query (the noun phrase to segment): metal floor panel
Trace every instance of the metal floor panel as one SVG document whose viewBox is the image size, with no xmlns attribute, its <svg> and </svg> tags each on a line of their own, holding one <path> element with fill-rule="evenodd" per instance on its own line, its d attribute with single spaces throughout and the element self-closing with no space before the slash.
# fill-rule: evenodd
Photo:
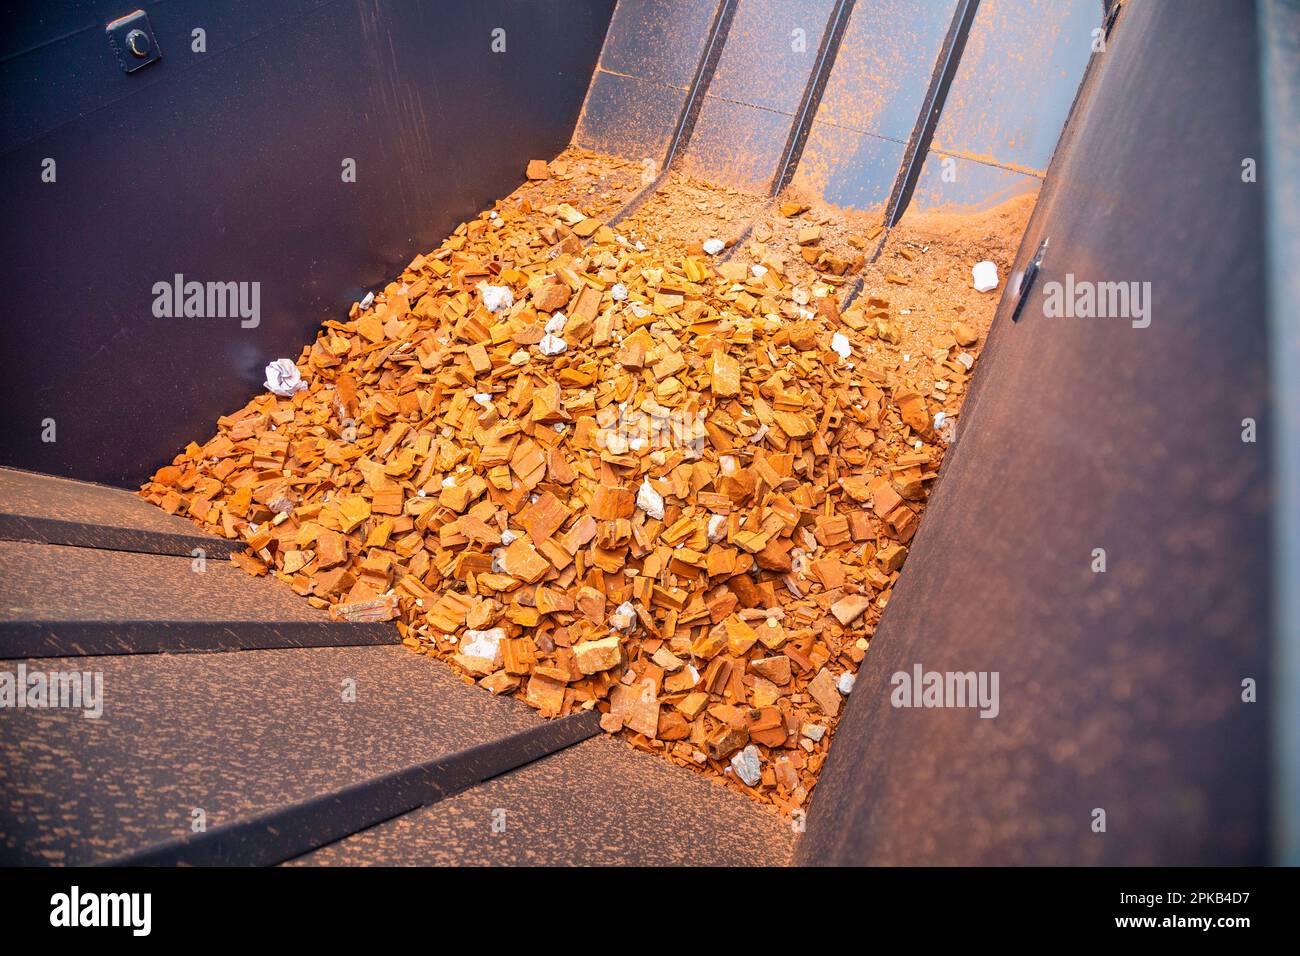
<svg viewBox="0 0 1300 956">
<path fill-rule="evenodd" d="M 795 839 L 792 823 L 769 813 L 747 799 L 662 760 L 602 735 L 483 783 L 456 796 L 389 821 L 290 862 L 294 865 L 589 865 L 736 866 L 783 865 L 791 861 Z"/>
<path fill-rule="evenodd" d="M 0 468 L 0 539 L 150 553 L 190 556 L 195 548 L 202 548 L 209 557 L 226 557 L 240 549 L 240 543 L 204 533 L 186 519 L 166 513 L 132 493 L 122 489 L 7 468 Z"/>
<path fill-rule="evenodd" d="M 0 658 L 43 657 L 58 655 L 126 654 L 171 651 L 397 643 L 399 634 L 391 623 L 335 622 L 278 581 L 250 576 L 224 559 L 206 560 L 200 573 L 191 558 L 28 543 L 0 542 Z"/>
<path fill-rule="evenodd" d="M 107 861 L 166 841 L 191 837 L 196 811 L 202 811 L 207 831 L 316 798 L 425 762 L 455 763 L 454 757 L 468 753 L 484 777 L 507 769 L 492 766 L 477 749 L 544 724 L 521 702 L 494 698 L 457 678 L 448 668 L 399 646 L 255 651 L 221 654 L 147 655 L 27 661 L 25 667 L 47 673 L 76 669 L 102 672 L 102 717 L 89 718 L 73 708 L 0 709 L 0 864 L 83 864 Z M 4 662 L 0 672 L 16 673 L 19 662 Z M 355 686 L 355 702 L 343 700 L 348 686 Z M 321 814 L 322 833 L 335 825 Z"/>
</svg>

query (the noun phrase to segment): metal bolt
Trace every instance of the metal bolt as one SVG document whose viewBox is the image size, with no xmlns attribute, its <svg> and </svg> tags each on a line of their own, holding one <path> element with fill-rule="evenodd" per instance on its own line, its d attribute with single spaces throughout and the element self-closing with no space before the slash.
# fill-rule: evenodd
<svg viewBox="0 0 1300 956">
<path fill-rule="evenodd" d="M 138 29 L 134 29 L 129 32 L 126 38 L 126 43 L 133 55 L 139 58 L 144 58 L 149 55 L 151 47 L 150 39 L 144 31 Z"/>
</svg>

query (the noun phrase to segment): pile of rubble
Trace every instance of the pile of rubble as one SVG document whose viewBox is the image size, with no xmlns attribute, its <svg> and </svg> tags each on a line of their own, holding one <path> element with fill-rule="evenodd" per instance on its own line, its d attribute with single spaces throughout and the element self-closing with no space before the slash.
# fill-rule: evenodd
<svg viewBox="0 0 1300 956">
<path fill-rule="evenodd" d="M 978 332 L 954 315 L 921 338 L 888 299 L 869 290 L 841 312 L 842 283 L 863 265 L 802 251 L 816 245 L 816 225 L 798 226 L 802 203 L 780 209 L 798 237 L 796 245 L 700 243 L 670 257 L 603 221 L 641 185 L 634 166 L 571 151 L 552 164 L 530 163 L 528 183 L 456 232 L 341 321 L 329 321 L 275 387 L 219 421 L 215 437 L 189 447 L 143 487 L 145 497 L 249 547 L 236 561 L 251 574 L 272 574 L 339 620 L 394 620 L 407 646 L 450 663 L 492 693 L 515 695 L 550 716 L 598 708 L 603 728 L 787 811 L 806 805 L 853 677 L 907 554 L 977 354 Z M 802 269 L 831 260 L 830 282 L 794 283 L 789 253 Z"/>
</svg>

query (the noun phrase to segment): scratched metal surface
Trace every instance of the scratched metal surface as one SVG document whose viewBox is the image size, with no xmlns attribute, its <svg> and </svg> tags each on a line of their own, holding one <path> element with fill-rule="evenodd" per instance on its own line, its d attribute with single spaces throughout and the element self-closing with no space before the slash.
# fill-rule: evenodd
<svg viewBox="0 0 1300 956">
<path fill-rule="evenodd" d="M 603 48 L 573 138 L 578 145 L 632 160 L 647 158 L 662 163 L 703 51 L 718 4 L 716 0 L 620 0 L 613 14 Z"/>
<path fill-rule="evenodd" d="M 1244 864 L 1265 862 L 1268 843 L 1270 511 L 1267 335 L 1264 291 L 1263 192 L 1239 179 L 1242 157 L 1260 155 L 1258 55 L 1251 4 L 1147 2 L 1127 5 L 1062 143 L 1020 251 L 1022 267 L 1045 236 L 1052 240 L 1031 301 L 1015 326 L 1005 297 L 923 527 L 857 680 L 822 774 L 797 858 L 804 863 L 1085 864 Z M 892 675 L 920 663 L 928 670 L 1000 672 L 999 715 L 983 720 L 971 709 L 904 709 L 891 706 Z M 1040 290 L 1068 274 L 1082 281 L 1150 281 L 1151 323 L 1142 329 L 1125 319 L 1048 318 Z M 1259 442 L 1242 442 L 1242 420 L 1259 418 Z M 1260 703 L 1244 703 L 1242 681 L 1257 680 Z M 1095 548 L 1106 549 L 1107 572 L 1091 571 Z M 1106 832 L 1092 829 L 1103 809 Z"/>
<path fill-rule="evenodd" d="M 145 4 L 163 59 L 127 76 L 109 50 L 102 26 L 137 5 L 87 0 L 73 4 L 26 4 L 6 19 L 0 68 L 0 179 L 8 203 L 0 243 L 10 301 L 24 304 L 6 328 L 7 373 L 0 383 L 0 463 L 127 487 L 138 484 L 191 440 L 211 434 L 212 422 L 260 391 L 267 362 L 297 355 L 325 320 L 343 318 L 351 304 L 521 182 L 527 159 L 553 157 L 568 144 L 613 7 L 612 0 L 476 0 L 472 3 L 429 3 L 424 0 L 175 0 Z M 166 319 L 153 316 L 154 285 L 179 273 L 192 280 L 260 282 L 260 325 L 243 329 L 238 319 Z M 58 163 L 55 184 L 39 178 L 46 157 Z M 194 28 L 206 29 L 207 53 L 192 50 Z M 42 442 L 43 420 L 57 422 L 57 442 Z M 343 159 L 356 160 L 356 182 L 342 182 Z M 492 50 L 495 30 L 503 31 L 504 53 Z"/>
<path fill-rule="evenodd" d="M 406 866 L 470 865 L 737 866 L 784 865 L 790 861 L 796 836 L 789 822 L 765 812 L 747 799 L 661 760 L 602 735 L 480 784 L 456 796 L 392 820 L 294 860 L 291 865 Z"/>
<path fill-rule="evenodd" d="M 957 0 L 857 0 L 793 183 L 835 205 L 863 210 L 883 204 L 889 197 L 920 110 Z"/>
<path fill-rule="evenodd" d="M 911 209 L 918 211 L 934 208 L 980 210 L 1040 187 L 1092 52 L 1095 30 L 1103 26 L 1100 0 L 981 0 L 971 31 L 912 200 Z"/>
<path fill-rule="evenodd" d="M 911 208 L 919 210 L 942 206 L 982 209 L 1039 186 L 1091 54 L 1092 30 L 1101 25 L 1099 0 L 982 0 L 915 192 Z M 856 4 L 794 183 L 835 205 L 865 210 L 884 204 L 900 171 L 956 6 L 955 0 L 861 0 Z"/>
<path fill-rule="evenodd" d="M 238 543 L 204 533 L 187 520 L 168 514 L 126 490 L 0 467 L 0 539 L 187 556 L 200 547 L 211 557 L 226 556 L 239 549 Z"/>
<path fill-rule="evenodd" d="M 758 193 L 765 192 L 777 170 L 796 113 L 813 68 L 834 0 L 740 0 L 715 74 L 707 90 L 693 136 L 682 159 L 682 171 L 701 178 Z"/>
<path fill-rule="evenodd" d="M 92 720 L 68 709 L 0 709 L 0 862 L 8 864 L 91 864 L 191 833 L 192 810 L 202 808 L 209 828 L 309 799 L 420 762 L 430 761 L 540 725 L 542 719 L 520 702 L 493 697 L 453 675 L 447 667 L 397 646 L 282 650 L 27 661 L 28 668 L 44 671 L 89 670 L 103 672 L 103 716 Z M 355 681 L 356 702 L 342 700 L 344 680 Z M 16 672 L 16 662 L 6 662 L 0 669 Z"/>
<path fill-rule="evenodd" d="M 212 558 L 197 566 L 191 558 L 0 540 L 0 658 L 293 646 L 396 643 L 399 638 L 392 623 L 334 622 L 279 581 L 249 576 L 225 559 Z"/>
</svg>

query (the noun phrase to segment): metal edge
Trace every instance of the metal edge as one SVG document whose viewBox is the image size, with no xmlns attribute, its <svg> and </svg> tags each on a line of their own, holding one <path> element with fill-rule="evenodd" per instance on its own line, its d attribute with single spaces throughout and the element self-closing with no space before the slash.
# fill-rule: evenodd
<svg viewBox="0 0 1300 956">
<path fill-rule="evenodd" d="M 828 19 L 812 70 L 783 151 L 782 158 L 767 194 L 773 198 L 791 182 L 800 160 L 823 94 L 838 54 L 839 48 L 856 0 L 836 0 L 836 6 Z"/>
<path fill-rule="evenodd" d="M 713 78 L 736 11 L 737 0 L 720 0 L 699 62 L 661 168 L 661 176 L 670 169 L 678 154 L 689 142 L 703 104 L 704 95 Z"/>
<path fill-rule="evenodd" d="M 599 715 L 593 711 L 549 721 L 524 731 L 423 763 L 413 765 L 278 809 L 101 862 L 99 866 L 267 866 L 285 862 L 390 819 L 436 802 L 599 734 Z"/>
<path fill-rule="evenodd" d="M 886 208 L 885 226 L 890 227 L 896 225 L 909 204 L 944 107 L 947 95 L 957 72 L 970 30 L 978 10 L 980 0 L 959 0 L 951 24 L 938 58 L 930 84 L 918 115 L 916 125 L 906 147 L 903 160 Z"/>
<path fill-rule="evenodd" d="M 1265 191 L 1268 318 L 1270 339 L 1270 383 L 1274 420 L 1264 427 L 1272 445 L 1271 466 L 1274 494 L 1272 540 L 1273 587 L 1271 671 L 1267 689 L 1261 689 L 1270 699 L 1271 742 L 1270 821 L 1272 863 L 1287 866 L 1300 866 L 1300 590 L 1296 590 L 1300 575 L 1300 380 L 1294 360 L 1300 353 L 1300 272 L 1296 267 L 1300 257 L 1300 187 L 1296 187 L 1300 169 L 1300 8 L 1299 0 L 1262 0 L 1257 9 L 1264 154 L 1259 164 L 1261 186 Z"/>
<path fill-rule="evenodd" d="M 388 622 L 304 621 L 129 621 L 113 622 L 79 621 L 36 621 L 0 622 L 0 660 L 149 654 L 387 645 L 401 644 L 396 628 Z"/>
<path fill-rule="evenodd" d="M 0 540 L 182 557 L 189 557 L 193 548 L 202 548 L 209 556 L 228 557 L 244 549 L 240 543 L 213 536 L 189 535 L 50 518 L 0 513 Z"/>
<path fill-rule="evenodd" d="M 640 190 L 605 223 L 609 226 L 614 226 L 637 211 L 662 185 L 678 154 L 690 140 L 703 103 L 703 95 L 713 78 L 735 14 L 737 0 L 720 0 L 702 53 L 664 158 L 654 179 Z"/>
<path fill-rule="evenodd" d="M 774 199 L 792 180 L 800 161 L 823 94 L 831 73 L 856 0 L 836 0 L 836 6 L 828 18 L 809 79 L 803 94 L 776 173 L 768 190 L 768 197 Z M 736 240 L 719 259 L 720 263 L 727 263 L 753 232 L 757 219 L 748 222 Z"/>
</svg>

